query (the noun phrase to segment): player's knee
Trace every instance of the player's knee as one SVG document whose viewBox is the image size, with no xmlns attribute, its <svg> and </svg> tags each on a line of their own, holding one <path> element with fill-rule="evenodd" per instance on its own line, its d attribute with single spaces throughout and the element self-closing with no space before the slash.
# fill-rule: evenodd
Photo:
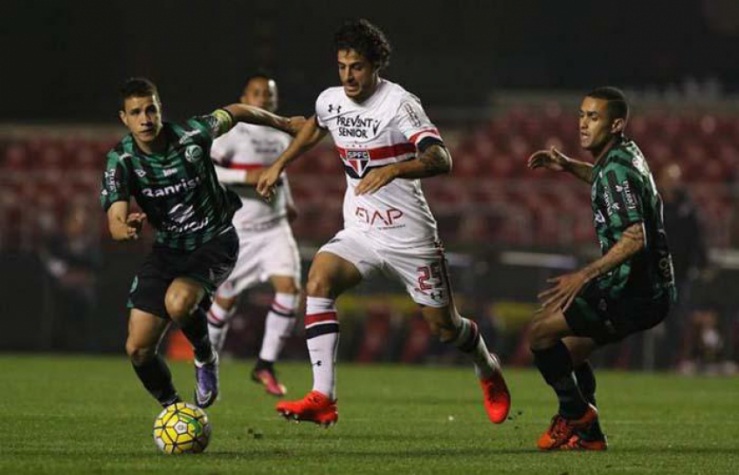
<svg viewBox="0 0 739 475">
<path fill-rule="evenodd" d="M 330 280 L 325 275 L 319 274 L 311 274 L 309 277 L 306 287 L 307 296 L 316 297 L 330 298 L 332 290 L 332 286 Z"/>
<path fill-rule="evenodd" d="M 141 365 L 154 358 L 156 351 L 156 347 L 147 347 L 139 345 L 129 339 L 126 343 L 126 352 L 130 360 L 133 364 L 137 366 Z"/>
<path fill-rule="evenodd" d="M 281 288 L 276 288 L 276 292 L 294 295 L 298 295 L 299 294 L 301 290 L 299 286 L 296 282 L 292 281 L 294 282 L 287 283 L 280 287 Z"/>
<path fill-rule="evenodd" d="M 550 327 L 547 323 L 547 318 L 544 316 L 539 318 L 535 318 L 532 322 L 529 332 L 529 340 L 530 348 L 534 351 L 544 349 L 551 346 L 554 336 L 550 330 Z"/>
<path fill-rule="evenodd" d="M 166 309 L 169 315 L 173 320 L 178 321 L 188 316 L 191 312 L 195 304 L 195 299 L 185 293 L 177 292 L 179 293 L 169 293 L 165 298 L 165 303 Z"/>
</svg>

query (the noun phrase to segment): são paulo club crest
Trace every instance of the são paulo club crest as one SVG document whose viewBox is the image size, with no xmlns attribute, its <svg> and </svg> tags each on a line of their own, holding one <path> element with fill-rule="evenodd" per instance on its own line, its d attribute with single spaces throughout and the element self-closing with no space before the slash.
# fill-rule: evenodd
<svg viewBox="0 0 739 475">
<path fill-rule="evenodd" d="M 352 168 L 357 175 L 357 176 L 361 177 L 366 169 L 370 159 L 370 153 L 366 150 L 347 150 L 344 159 L 345 164 Z"/>
</svg>

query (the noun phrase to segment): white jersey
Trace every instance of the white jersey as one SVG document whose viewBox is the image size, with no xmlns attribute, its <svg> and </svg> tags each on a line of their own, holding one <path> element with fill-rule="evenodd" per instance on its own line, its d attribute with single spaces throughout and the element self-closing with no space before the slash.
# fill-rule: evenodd
<svg viewBox="0 0 739 475">
<path fill-rule="evenodd" d="M 441 139 L 438 131 L 428 118 L 418 98 L 396 84 L 380 78 L 377 88 L 372 96 L 359 105 L 346 96 L 342 87 L 330 87 L 320 94 L 316 102 L 316 119 L 319 126 L 328 130 L 331 134 L 346 172 L 347 186 L 343 206 L 344 228 L 359 230 L 366 236 L 383 245 L 404 248 L 426 245 L 438 240 L 436 223 L 422 191 L 420 179 L 396 179 L 372 194 L 356 196 L 353 191 L 362 178 L 370 169 L 416 158 L 416 146 L 423 138 L 430 137 Z"/>
<path fill-rule="evenodd" d="M 243 172 L 260 168 L 269 167 L 289 145 L 291 138 L 288 134 L 269 127 L 243 123 L 237 123 L 229 132 L 213 141 L 211 152 L 211 157 L 215 163 L 219 181 L 238 193 L 242 201 L 242 208 L 235 213 L 233 223 L 237 230 L 254 231 L 270 228 L 286 220 L 287 212 L 285 207 L 292 202 L 286 175 L 282 174 L 282 185 L 277 187 L 274 198 L 268 203 L 257 194 L 254 185 L 245 185 Z"/>
</svg>

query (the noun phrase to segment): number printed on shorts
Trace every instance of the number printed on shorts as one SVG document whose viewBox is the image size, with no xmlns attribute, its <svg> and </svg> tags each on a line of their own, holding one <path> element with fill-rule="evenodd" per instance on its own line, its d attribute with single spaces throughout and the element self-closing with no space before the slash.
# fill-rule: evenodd
<svg viewBox="0 0 739 475">
<path fill-rule="evenodd" d="M 424 291 L 442 287 L 441 269 L 439 263 L 434 263 L 429 266 L 418 267 L 417 270 L 419 273 L 418 282 L 420 290 Z"/>
</svg>

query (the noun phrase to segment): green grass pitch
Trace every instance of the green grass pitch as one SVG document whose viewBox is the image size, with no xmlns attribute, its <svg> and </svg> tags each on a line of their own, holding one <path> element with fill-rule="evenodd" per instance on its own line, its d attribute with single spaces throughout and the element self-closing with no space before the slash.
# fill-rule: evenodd
<svg viewBox="0 0 739 475">
<path fill-rule="evenodd" d="M 210 445 L 203 455 L 166 456 L 158 452 L 152 439 L 151 427 L 160 407 L 144 392 L 125 358 L 0 355 L 3 395 L 0 401 L 0 474 L 156 473 L 209 475 L 230 473 L 325 474 L 485 474 L 509 473 L 532 474 L 739 474 L 739 378 L 716 378 L 596 371 L 602 424 L 611 444 L 608 453 L 538 453 L 535 448 L 536 438 L 546 427 L 556 407 L 554 395 L 533 370 L 508 370 L 506 374 L 513 396 L 512 418 L 499 427 L 489 423 L 484 414 L 479 391 L 471 368 L 339 364 L 339 424 L 327 430 L 312 424 L 289 424 L 274 413 L 275 400 L 247 379 L 251 362 L 224 362 L 221 369 L 222 399 L 208 411 L 214 429 Z M 284 363 L 278 367 L 292 397 L 302 396 L 310 387 L 309 363 Z M 172 364 L 175 381 L 183 397 L 192 400 L 193 369 L 186 363 Z"/>
</svg>

